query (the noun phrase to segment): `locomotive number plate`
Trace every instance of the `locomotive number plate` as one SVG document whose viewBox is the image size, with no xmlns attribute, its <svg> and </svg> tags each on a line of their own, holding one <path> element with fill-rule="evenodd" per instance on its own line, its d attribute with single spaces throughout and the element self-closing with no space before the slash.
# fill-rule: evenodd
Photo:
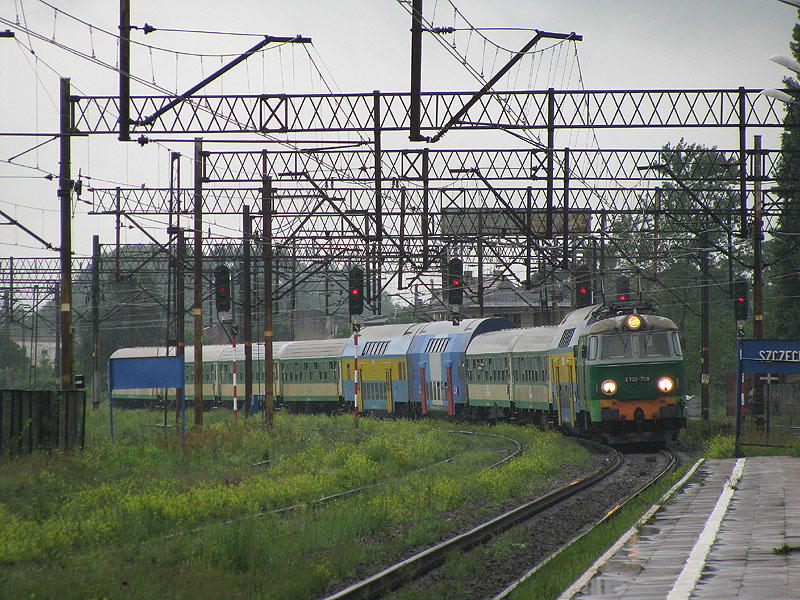
<svg viewBox="0 0 800 600">
<path fill-rule="evenodd" d="M 649 382 L 651 377 L 647 376 L 631 376 L 625 378 L 625 382 L 627 383 L 644 382 Z"/>
</svg>

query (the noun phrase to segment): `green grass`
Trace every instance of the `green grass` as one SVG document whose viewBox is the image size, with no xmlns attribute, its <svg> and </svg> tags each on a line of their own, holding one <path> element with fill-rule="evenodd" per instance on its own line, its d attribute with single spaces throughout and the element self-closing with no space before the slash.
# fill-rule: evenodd
<svg viewBox="0 0 800 600">
<path fill-rule="evenodd" d="M 0 462 L 0 598 L 311 598 L 333 591 L 336 582 L 370 574 L 386 564 L 453 532 L 452 512 L 491 513 L 506 503 L 546 488 L 565 466 L 589 464 L 586 450 L 554 433 L 510 426 L 458 428 L 504 435 L 520 440 L 525 449 L 523 456 L 497 469 L 485 468 L 510 450 L 510 443 L 493 437 L 460 435 L 438 430 L 442 422 L 360 419 L 357 427 L 352 417 L 277 416 L 272 427 L 255 420 L 232 422 L 230 410 L 207 413 L 204 427 L 190 431 L 187 444 L 180 444 L 179 431 L 155 427 L 161 417 L 140 410 L 115 412 L 116 442 L 109 441 L 107 413 L 90 412 L 86 449 L 83 453 L 43 452 Z M 318 498 L 364 486 L 362 493 L 317 506 Z M 270 512 L 290 506 L 296 509 L 278 513 Z"/>
<path fill-rule="evenodd" d="M 788 546 L 785 542 L 779 547 L 773 548 L 773 553 L 777 555 L 787 555 L 794 552 L 800 551 L 800 546 Z"/>
<path fill-rule="evenodd" d="M 726 458 L 733 458 L 735 454 L 735 423 L 732 419 L 703 421 L 699 420 L 688 421 L 686 428 L 681 431 L 678 440 L 678 447 L 683 450 L 699 454 L 711 459 Z M 764 428 L 759 428 L 750 423 L 743 423 L 740 434 L 739 450 L 740 456 L 800 456 L 800 437 L 784 429 L 772 429 L 768 435 Z"/>
</svg>

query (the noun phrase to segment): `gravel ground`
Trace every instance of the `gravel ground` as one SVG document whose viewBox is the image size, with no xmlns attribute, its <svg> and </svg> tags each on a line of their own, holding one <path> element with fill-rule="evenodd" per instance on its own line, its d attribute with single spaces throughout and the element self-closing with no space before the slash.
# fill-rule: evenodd
<svg viewBox="0 0 800 600">
<path fill-rule="evenodd" d="M 599 520 L 613 508 L 647 483 L 666 466 L 666 459 L 660 454 L 626 454 L 624 463 L 614 474 L 572 498 L 523 523 L 514 533 L 514 543 L 506 545 L 509 555 L 485 554 L 470 561 L 468 568 L 453 568 L 453 563 L 448 563 L 392 594 L 389 598 L 438 599 L 456 598 L 460 600 L 492 598 L 525 573 Z M 477 525 L 469 515 L 455 516 L 464 524 L 458 530 L 465 530 Z M 568 483 L 581 474 L 569 472 L 557 482 L 553 482 L 552 488 Z"/>
</svg>

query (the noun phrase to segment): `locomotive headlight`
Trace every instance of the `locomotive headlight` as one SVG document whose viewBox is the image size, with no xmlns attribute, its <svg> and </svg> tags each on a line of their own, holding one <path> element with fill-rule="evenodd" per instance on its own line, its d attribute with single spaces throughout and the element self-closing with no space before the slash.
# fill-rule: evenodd
<svg viewBox="0 0 800 600">
<path fill-rule="evenodd" d="M 601 385 L 601 390 L 607 395 L 613 395 L 617 390 L 617 385 L 615 381 L 611 380 L 604 380 Z"/>
<path fill-rule="evenodd" d="M 632 314 L 627 317 L 626 322 L 627 327 L 631 330 L 636 330 L 640 328 L 642 324 L 642 320 L 637 314 Z"/>
<path fill-rule="evenodd" d="M 674 383 L 672 379 L 668 377 L 663 377 L 658 380 L 657 384 L 658 388 L 661 392 L 666 393 L 672 391 L 674 387 Z"/>
</svg>

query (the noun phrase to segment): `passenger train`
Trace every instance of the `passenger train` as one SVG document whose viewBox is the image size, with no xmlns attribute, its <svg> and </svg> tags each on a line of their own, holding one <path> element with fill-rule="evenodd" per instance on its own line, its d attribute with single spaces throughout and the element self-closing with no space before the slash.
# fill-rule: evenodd
<svg viewBox="0 0 800 600">
<path fill-rule="evenodd" d="M 681 339 L 674 321 L 659 315 L 650 301 L 620 301 L 580 308 L 568 314 L 559 325 L 520 329 L 504 318 L 493 317 L 462 320 L 457 326 L 448 321 L 364 327 L 357 338 L 273 343 L 273 381 L 276 406 L 297 412 L 330 412 L 353 410 L 355 402 L 355 358 L 357 350 L 359 412 L 386 414 L 402 417 L 443 416 L 468 420 L 500 419 L 555 426 L 612 443 L 644 441 L 667 442 L 685 425 L 685 380 Z M 230 404 L 233 397 L 233 347 L 216 345 L 203 347 L 203 402 Z M 263 344 L 253 344 L 253 392 L 263 396 L 264 374 Z M 116 390 L 114 402 L 152 399 L 154 390 Z M 193 348 L 186 347 L 186 398 L 194 397 Z M 164 354 L 163 348 L 129 348 L 116 351 L 111 358 Z M 243 390 L 244 347 L 235 348 L 240 396 Z"/>
</svg>

